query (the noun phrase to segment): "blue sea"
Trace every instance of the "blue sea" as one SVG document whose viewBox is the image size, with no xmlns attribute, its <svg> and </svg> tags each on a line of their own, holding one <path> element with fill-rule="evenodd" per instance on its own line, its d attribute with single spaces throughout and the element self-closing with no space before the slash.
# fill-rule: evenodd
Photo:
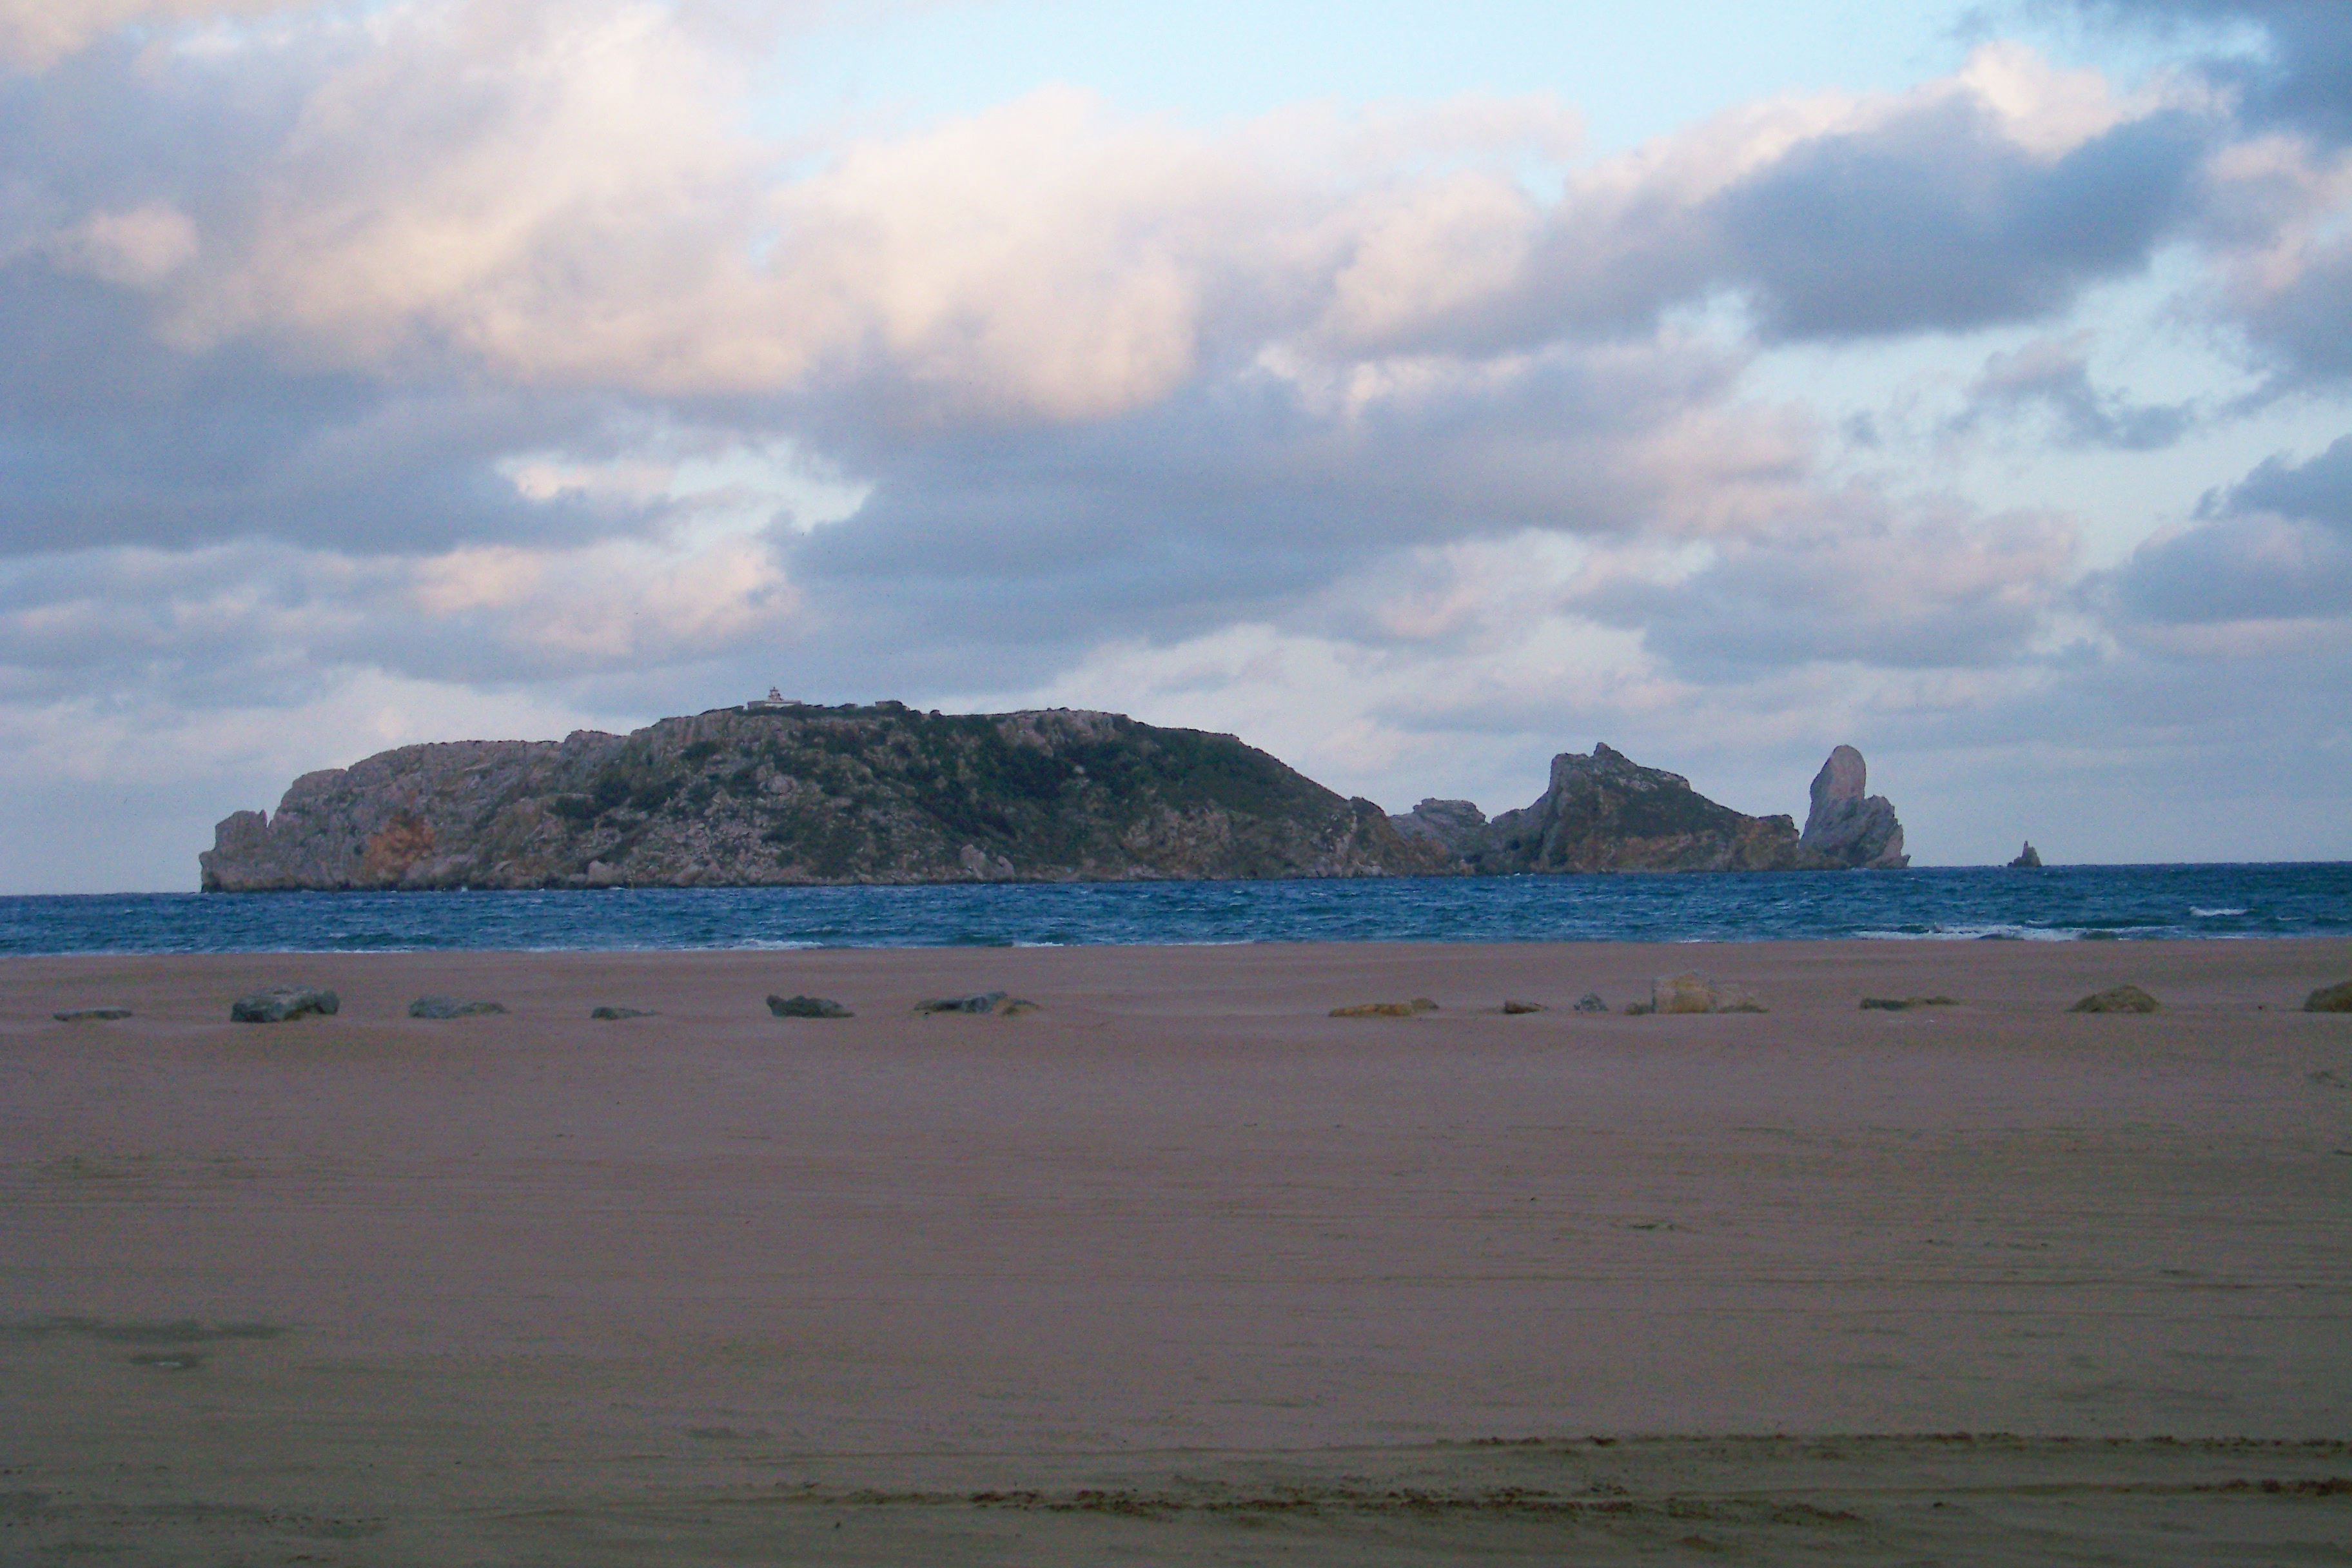
<svg viewBox="0 0 2352 1568">
<path fill-rule="evenodd" d="M 573 891 L 96 895 L 0 898 L 0 954 L 466 950 L 576 951 L 1365 942 L 2241 939 L 2352 934 L 2352 863 L 2047 868 L 2034 872 L 1974 867 L 1885 872 L 1596 875 L 1514 878 Z"/>
</svg>

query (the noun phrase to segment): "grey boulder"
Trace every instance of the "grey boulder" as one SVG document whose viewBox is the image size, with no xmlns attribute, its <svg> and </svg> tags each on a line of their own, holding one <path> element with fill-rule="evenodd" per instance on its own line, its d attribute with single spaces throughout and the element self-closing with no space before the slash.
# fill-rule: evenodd
<svg viewBox="0 0 2352 1568">
<path fill-rule="evenodd" d="M 310 1016 L 333 1016 L 340 1011 L 340 998 L 334 991 L 304 987 L 274 987 L 236 999 L 231 1009 L 231 1021 L 256 1023 L 270 1023 L 289 1021 Z"/>
<path fill-rule="evenodd" d="M 131 1017 L 133 1014 L 130 1008 L 118 1006 L 98 1006 L 93 1007 L 58 1011 L 51 1015 L 56 1021 L 69 1023 L 98 1021 L 114 1021 Z"/>
<path fill-rule="evenodd" d="M 420 997 L 409 1005 L 406 1014 L 413 1019 L 446 1019 L 481 1015 L 502 1015 L 508 1011 L 502 1005 L 493 1001 L 469 1001 L 439 995 Z"/>
<path fill-rule="evenodd" d="M 803 994 L 785 996 L 772 994 L 765 999 L 771 1014 L 780 1018 L 845 1018 L 854 1016 L 854 1013 L 843 1004 L 832 999 Z"/>
<path fill-rule="evenodd" d="M 2303 1010 L 2311 1013 L 2352 1013 L 2352 979 L 2331 986 L 2315 989 L 2306 999 Z"/>
<path fill-rule="evenodd" d="M 951 1014 L 1011 1016 L 1040 1010 L 1037 1004 L 1011 996 L 1003 990 L 961 996 L 928 999 L 916 1004 L 914 1012 L 924 1016 Z"/>
<path fill-rule="evenodd" d="M 2158 1010 L 2159 1005 L 2154 997 L 2143 989 L 2132 984 L 2121 984 L 2084 997 L 2073 1005 L 2071 1012 L 2091 1014 L 2124 1013 L 2132 1014 L 2152 1014 Z"/>
</svg>

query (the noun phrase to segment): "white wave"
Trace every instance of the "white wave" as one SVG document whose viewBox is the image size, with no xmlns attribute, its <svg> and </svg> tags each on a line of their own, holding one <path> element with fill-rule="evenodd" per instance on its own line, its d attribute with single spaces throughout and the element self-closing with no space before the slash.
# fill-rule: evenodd
<svg viewBox="0 0 2352 1568">
<path fill-rule="evenodd" d="M 2201 918 L 2241 916 L 2250 912 L 2245 908 L 2204 908 L 2192 906 L 2191 910 L 2192 915 Z"/>
<path fill-rule="evenodd" d="M 2080 934 L 2073 930 L 2049 930 L 2005 924 L 1977 926 L 1937 927 L 1925 931 L 1864 930 L 1854 932 L 1855 938 L 1870 940 L 1939 942 L 1989 940 L 2064 941 Z"/>
</svg>

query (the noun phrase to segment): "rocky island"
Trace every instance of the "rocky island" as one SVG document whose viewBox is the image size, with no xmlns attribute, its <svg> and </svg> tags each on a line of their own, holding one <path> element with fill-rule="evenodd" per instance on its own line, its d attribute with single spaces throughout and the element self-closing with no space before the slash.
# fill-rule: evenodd
<svg viewBox="0 0 2352 1568">
<path fill-rule="evenodd" d="M 664 721 L 625 736 L 581 731 L 560 742 L 468 742 L 407 746 L 294 781 L 273 816 L 249 810 L 224 819 L 199 865 L 205 891 L 947 882 L 973 880 L 1212 879 L 1437 874 L 1461 869 L 1444 847 L 1402 836 L 1373 802 L 1344 798 L 1233 736 L 1151 726 L 1118 714 L 1063 710 L 991 715 L 927 714 L 896 702 L 836 708 L 773 700 Z"/>
<path fill-rule="evenodd" d="M 1535 803 L 1488 820 L 1468 801 L 1429 799 L 1393 819 L 1402 835 L 1444 845 L 1470 870 L 1489 874 L 1889 868 L 1907 866 L 1901 828 L 1886 798 L 1864 795 L 1866 771 L 1860 752 L 1849 745 L 1836 748 L 1811 785 L 1811 812 L 1801 834 L 1790 816 L 1750 816 L 1700 795 L 1682 774 L 1642 766 L 1604 743 L 1589 754 L 1564 752 L 1553 758 L 1549 788 Z"/>
<path fill-rule="evenodd" d="M 1067 710 L 948 716 L 892 702 L 833 708 L 773 700 L 657 722 L 625 736 L 581 731 L 561 742 L 463 742 L 407 746 L 295 780 L 273 815 L 246 810 L 223 820 L 199 865 L 205 891 L 728 886 L 1026 880 L 1209 879 L 1631 871 L 1824 869 L 1906 865 L 1892 805 L 1865 793 L 1861 753 L 1840 746 L 1813 782 L 1811 812 L 1801 834 L 1790 816 L 1748 816 L 1698 795 L 1682 775 L 1641 766 L 1608 746 L 1555 757 L 1544 795 L 1490 821 L 1470 802 L 1432 800 L 1392 818 L 1369 800 L 1345 798 L 1234 736 L 1152 726 L 1118 714 Z"/>
</svg>

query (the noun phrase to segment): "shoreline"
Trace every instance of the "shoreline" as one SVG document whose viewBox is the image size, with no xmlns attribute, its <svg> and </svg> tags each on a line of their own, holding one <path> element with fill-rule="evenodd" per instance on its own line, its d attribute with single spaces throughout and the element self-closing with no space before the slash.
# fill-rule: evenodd
<svg viewBox="0 0 2352 1568">
<path fill-rule="evenodd" d="M 112 1550 L 132 1563 L 310 1553 L 350 1563 L 1172 1561 L 1268 1554 L 1336 1565 L 1528 1553 L 1615 1563 L 1690 1553 L 1693 1534 L 1764 1562 L 2311 1553 L 2344 1537 L 2352 1475 L 2352 1017 L 2295 1012 L 2309 990 L 2352 975 L 2352 939 L 2229 942 L 1259 943 L 1223 946 L 9 957 L 0 968 L 0 1461 L 19 1491 L 11 1549 Z M 1629 1016 L 1615 1009 L 1684 968 L 1755 995 L 1764 1014 Z M 232 997 L 277 983 L 336 987 L 336 1017 L 233 1026 Z M 1024 1017 L 913 1016 L 922 996 L 1002 988 L 1042 1005 Z M 2129 982 L 2162 1002 L 2148 1016 L 2069 1014 L 2076 997 Z M 430 992 L 504 1002 L 506 1016 L 413 1021 L 405 1004 Z M 853 1019 L 772 1018 L 768 993 L 837 996 Z M 1414 1018 L 1331 1018 L 1332 1006 L 1422 995 L 1441 1005 Z M 131 1019 L 66 1026 L 50 1010 L 110 1003 Z M 1939 994 L 1954 1005 L 1865 1012 L 1860 997 Z M 593 1005 L 645 1006 L 650 1016 L 592 1022 Z"/>
</svg>

